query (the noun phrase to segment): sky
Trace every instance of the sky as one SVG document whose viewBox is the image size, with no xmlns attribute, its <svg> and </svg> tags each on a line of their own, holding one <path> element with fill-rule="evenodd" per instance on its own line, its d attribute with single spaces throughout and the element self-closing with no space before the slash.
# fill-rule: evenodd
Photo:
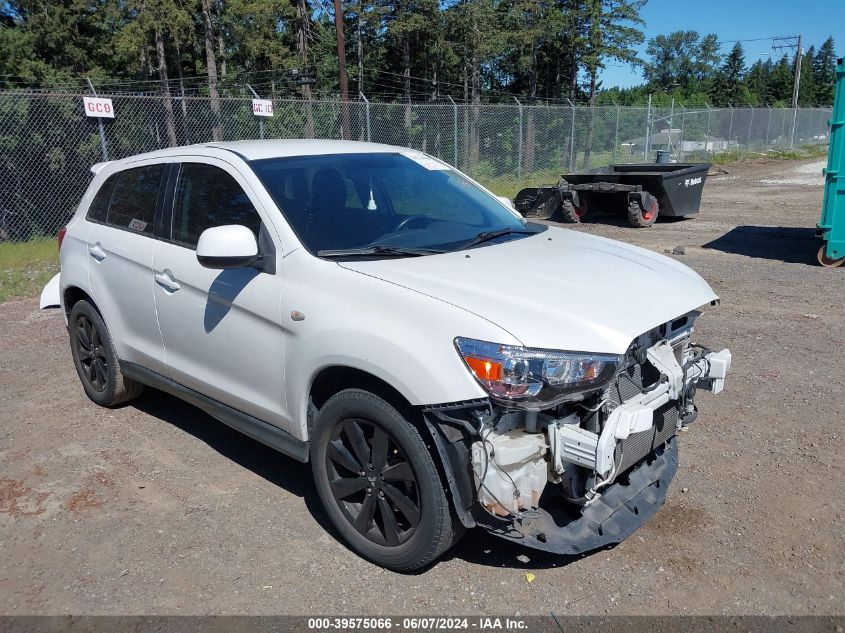
<svg viewBox="0 0 845 633">
<path fill-rule="evenodd" d="M 643 29 L 647 41 L 654 36 L 678 30 L 695 30 L 702 34 L 715 33 L 723 43 L 721 53 L 727 53 L 734 43 L 727 40 L 740 40 L 802 34 L 804 49 L 812 45 L 818 46 L 829 36 L 833 36 L 838 56 L 845 54 L 845 0 L 649 0 L 640 13 L 646 23 Z M 614 86 L 627 87 L 643 83 L 641 70 L 609 59 L 601 75 L 602 87 L 609 88 Z M 743 42 L 747 66 L 763 56 L 772 55 L 777 60 L 785 51 L 772 51 L 772 41 L 767 40 Z M 646 44 L 637 48 L 644 58 Z"/>
</svg>

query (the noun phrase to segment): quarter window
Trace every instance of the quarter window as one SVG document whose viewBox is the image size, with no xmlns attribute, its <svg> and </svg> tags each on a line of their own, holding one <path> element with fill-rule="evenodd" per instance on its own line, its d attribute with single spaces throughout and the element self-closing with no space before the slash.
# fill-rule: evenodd
<svg viewBox="0 0 845 633">
<path fill-rule="evenodd" d="M 106 222 L 110 225 L 152 235 L 155 215 L 156 202 L 165 166 L 161 164 L 157 164 L 126 170 L 120 173 L 111 193 L 110 203 L 108 208 Z"/>
<path fill-rule="evenodd" d="M 246 226 L 254 232 L 257 239 L 261 223 L 260 217 L 246 194 L 230 174 L 219 168 L 201 163 L 182 163 L 174 198 L 172 229 L 172 239 L 192 246 L 196 245 L 202 232 L 209 227 L 237 224 Z"/>
<path fill-rule="evenodd" d="M 116 182 L 120 174 L 118 173 L 108 178 L 103 184 L 95 196 L 88 210 L 87 219 L 99 222 L 106 222 L 108 209 L 111 196 L 113 190 Z"/>
</svg>

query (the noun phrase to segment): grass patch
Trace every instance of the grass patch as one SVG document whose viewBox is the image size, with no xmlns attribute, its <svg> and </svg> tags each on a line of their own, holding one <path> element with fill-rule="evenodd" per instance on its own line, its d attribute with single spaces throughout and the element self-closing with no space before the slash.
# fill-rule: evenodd
<svg viewBox="0 0 845 633">
<path fill-rule="evenodd" d="M 22 243 L 0 243 L 0 303 L 13 299 L 35 296 L 39 294 L 50 278 L 59 271 L 59 267 L 57 243 L 55 238 L 40 238 Z"/>
<path fill-rule="evenodd" d="M 543 184 L 557 184 L 561 176 L 565 169 L 555 169 L 553 170 L 545 170 L 524 174 L 519 180 L 515 175 L 511 175 L 494 178 L 476 177 L 477 181 L 486 187 L 495 194 L 513 199 L 520 190 L 527 187 L 537 187 Z"/>
<path fill-rule="evenodd" d="M 827 156 L 827 145 L 808 145 L 797 148 L 779 149 L 775 149 L 762 152 L 752 152 L 740 150 L 733 150 L 719 153 L 712 156 L 708 161 L 718 165 L 725 165 L 739 161 L 757 158 L 765 158 L 777 160 L 798 160 L 814 158 L 821 158 Z"/>
</svg>

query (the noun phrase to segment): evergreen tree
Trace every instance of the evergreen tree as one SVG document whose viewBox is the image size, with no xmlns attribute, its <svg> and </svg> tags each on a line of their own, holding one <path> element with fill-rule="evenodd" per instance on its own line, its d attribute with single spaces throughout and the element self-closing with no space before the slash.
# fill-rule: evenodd
<svg viewBox="0 0 845 633">
<path fill-rule="evenodd" d="M 721 107 L 741 103 L 745 100 L 746 92 L 744 81 L 745 69 L 744 52 L 741 43 L 736 42 L 718 72 L 715 76 L 710 91 L 710 97 L 714 105 Z"/>
<path fill-rule="evenodd" d="M 836 78 L 835 74 L 836 56 L 833 39 L 830 36 L 821 46 L 814 58 L 813 67 L 817 88 L 814 101 L 819 104 L 828 105 L 832 105 Z"/>
<path fill-rule="evenodd" d="M 773 68 L 773 63 L 769 57 L 766 61 L 758 60 L 751 65 L 744 78 L 744 85 L 749 96 L 749 100 L 753 105 L 760 106 L 770 103 L 769 90 L 769 85 Z"/>
<path fill-rule="evenodd" d="M 793 66 L 786 54 L 773 66 L 767 87 L 766 101 L 774 106 L 784 107 L 791 105 L 791 99 L 794 75 Z"/>
<path fill-rule="evenodd" d="M 815 50 L 814 46 L 810 46 L 802 57 L 801 75 L 800 80 L 798 102 L 800 106 L 811 107 L 819 105 L 816 99 L 818 92 L 818 86 L 815 75 Z"/>
</svg>

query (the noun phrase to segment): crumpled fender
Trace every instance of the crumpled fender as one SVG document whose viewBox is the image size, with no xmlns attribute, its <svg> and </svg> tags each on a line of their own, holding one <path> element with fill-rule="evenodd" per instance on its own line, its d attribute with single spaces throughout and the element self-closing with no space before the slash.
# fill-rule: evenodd
<svg viewBox="0 0 845 633">
<path fill-rule="evenodd" d="M 39 306 L 40 309 L 60 307 L 61 303 L 60 294 L 60 273 L 57 273 L 46 285 L 41 292 Z"/>
</svg>

